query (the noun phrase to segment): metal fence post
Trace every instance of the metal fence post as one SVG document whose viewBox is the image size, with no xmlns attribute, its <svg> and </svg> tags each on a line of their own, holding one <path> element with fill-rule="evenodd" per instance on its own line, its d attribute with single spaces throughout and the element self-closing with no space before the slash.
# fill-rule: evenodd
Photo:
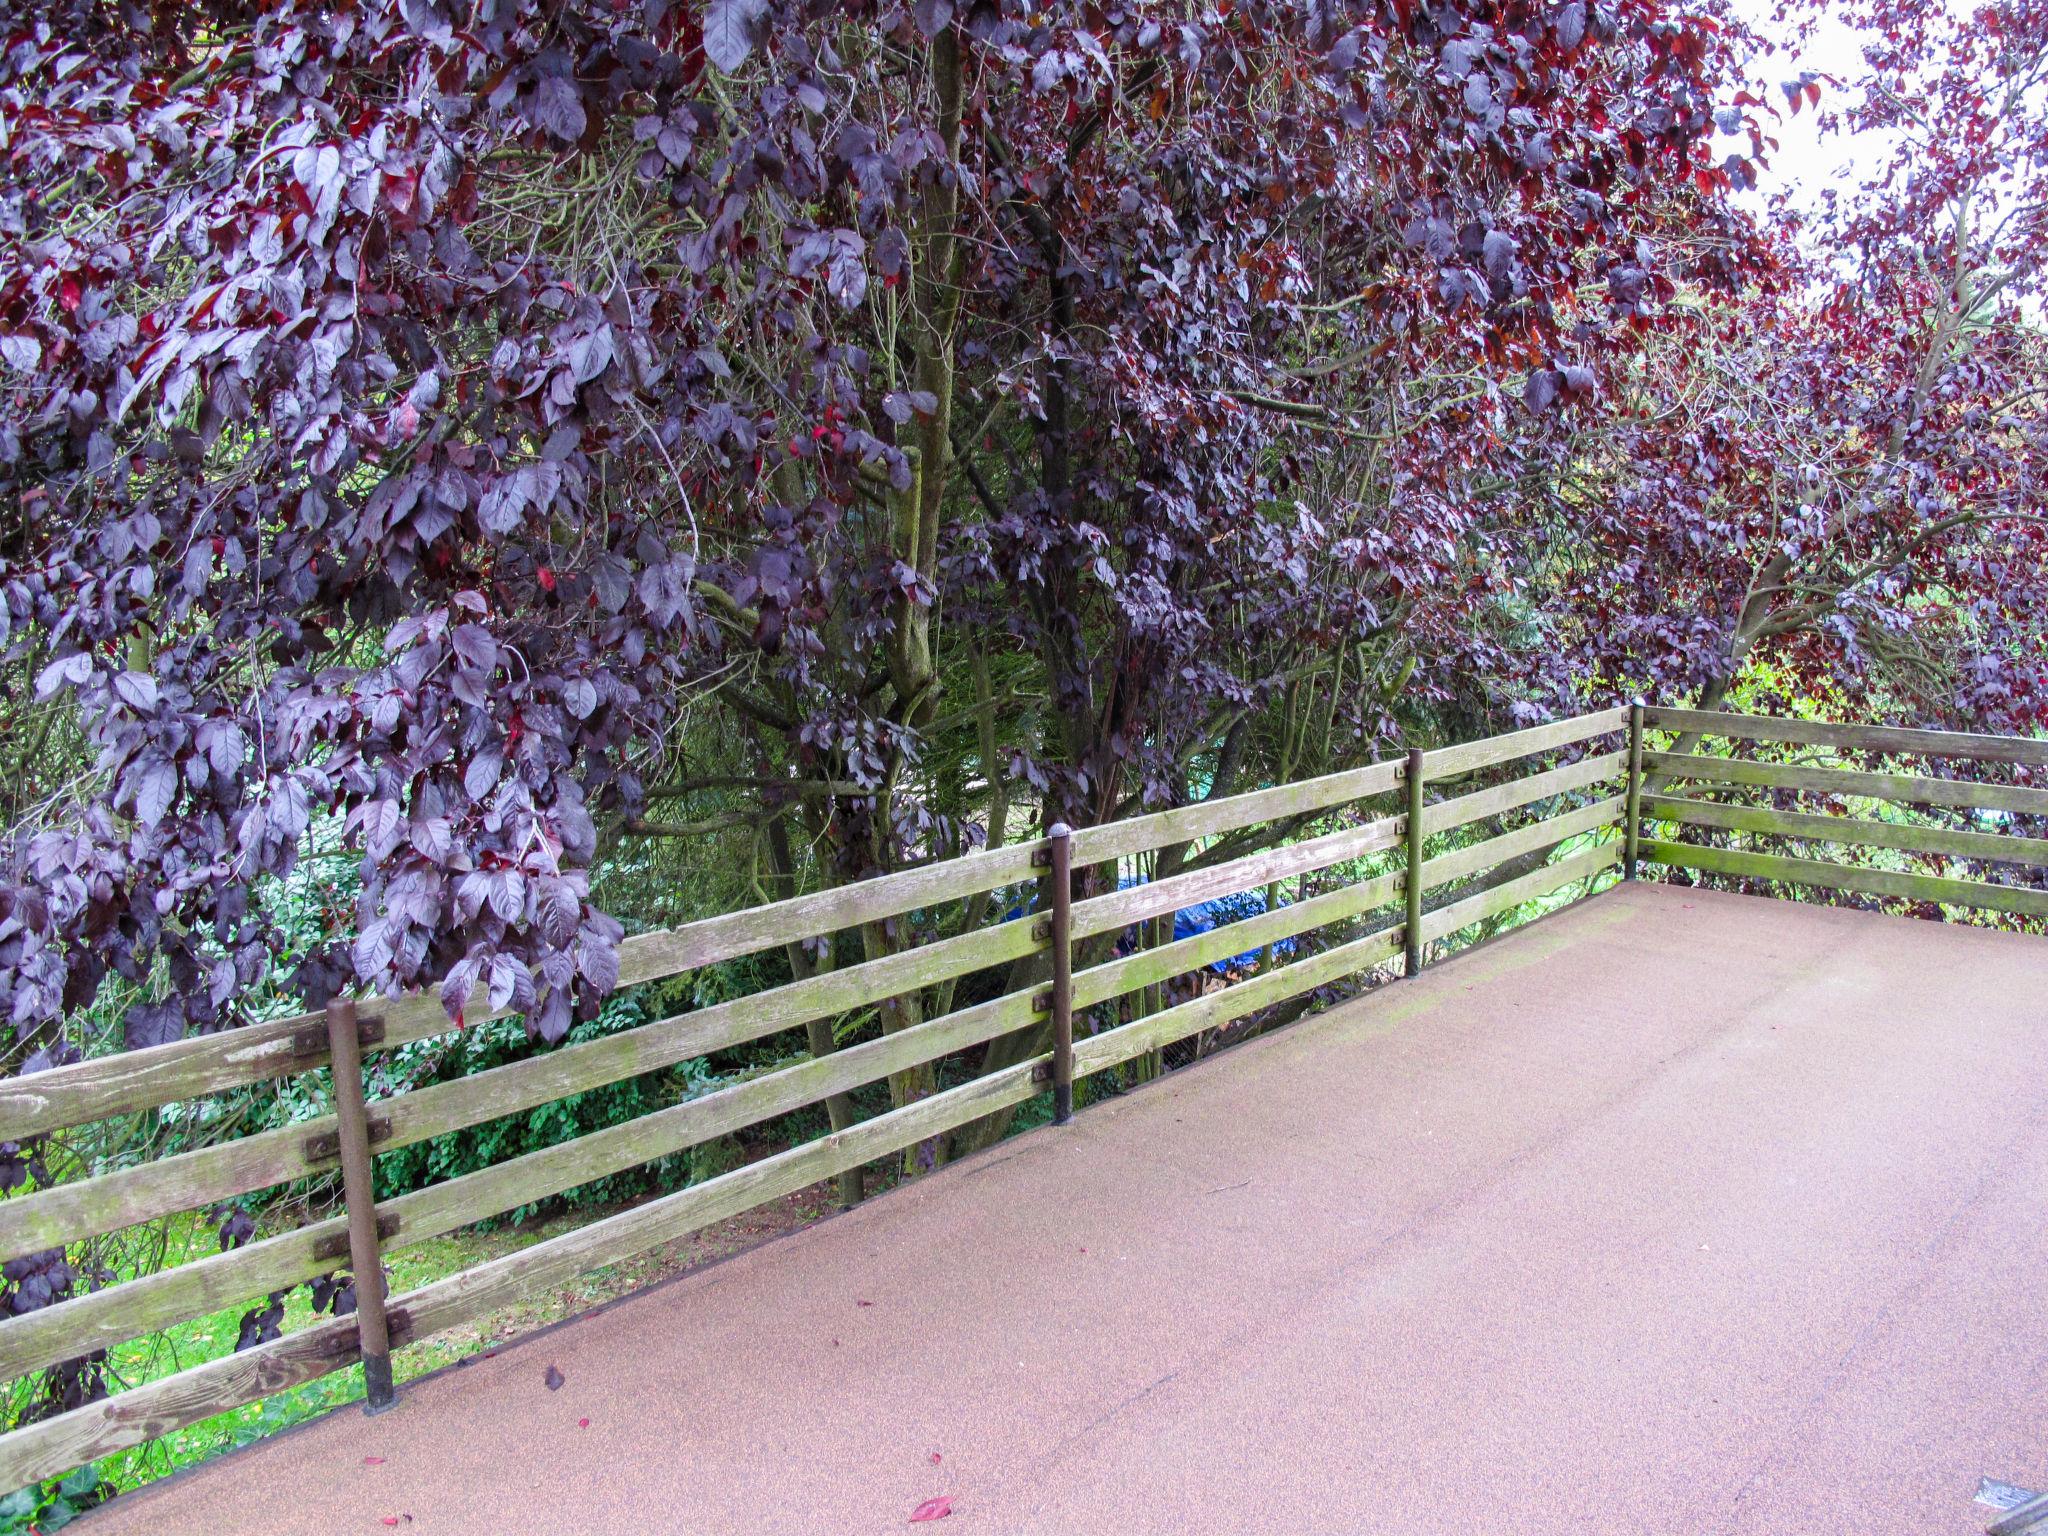
<svg viewBox="0 0 2048 1536">
<path fill-rule="evenodd" d="M 1073 1085 L 1072 957 L 1071 930 L 1072 874 L 1070 828 L 1063 822 L 1048 828 L 1051 895 L 1050 930 L 1053 976 L 1052 995 L 1054 1123 L 1066 1123 L 1072 1115 Z"/>
<path fill-rule="evenodd" d="M 1419 747 L 1409 750 L 1407 758 L 1406 874 L 1405 879 L 1406 910 L 1404 930 L 1406 975 L 1413 978 L 1423 969 L 1421 932 L 1423 885 L 1424 752 Z"/>
<path fill-rule="evenodd" d="M 328 1005 L 327 1016 L 350 1259 L 355 1281 L 357 1331 L 366 1384 L 365 1413 L 374 1415 L 396 1405 L 391 1367 L 385 1289 L 373 1185 L 369 1121 L 365 1100 L 356 1005 L 350 1000 L 336 1000 Z"/>
<path fill-rule="evenodd" d="M 1630 705 L 1628 760 L 1625 811 L 1625 842 L 1623 868 L 1623 879 L 1632 881 L 1637 878 L 1640 832 L 1640 806 L 1645 706 L 1640 698 Z"/>
</svg>

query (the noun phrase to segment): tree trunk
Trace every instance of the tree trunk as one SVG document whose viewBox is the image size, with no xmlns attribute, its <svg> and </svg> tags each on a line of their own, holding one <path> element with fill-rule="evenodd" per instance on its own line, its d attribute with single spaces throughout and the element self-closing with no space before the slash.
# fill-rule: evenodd
<svg viewBox="0 0 2048 1536">
<path fill-rule="evenodd" d="M 892 1106 L 901 1108 L 931 1095 L 937 1089 L 937 1063 L 927 1062 L 890 1075 L 889 1082 Z M 882 1032 L 890 1034 L 917 1026 L 924 1019 L 921 994 L 913 992 L 883 1001 L 878 1008 Z M 901 1171 L 906 1178 L 931 1171 L 947 1161 L 947 1139 L 944 1135 L 928 1138 L 904 1151 Z M 868 959 L 875 960 L 896 952 L 900 946 L 889 935 L 886 922 L 871 922 L 861 928 Z"/>
<path fill-rule="evenodd" d="M 798 893 L 785 818 L 775 817 L 768 827 L 768 845 L 777 897 L 785 899 Z M 832 968 L 834 958 L 828 938 L 820 956 L 815 960 L 800 941 L 784 946 L 794 980 L 803 980 Z M 850 1095 L 842 1091 L 826 1098 L 827 1119 L 833 1132 L 844 1131 L 858 1119 Z M 837 1049 L 829 1018 L 807 1020 L 805 1028 L 812 1057 L 821 1058 Z M 838 1202 L 842 1210 L 858 1203 L 863 1193 L 863 1171 L 857 1168 L 844 1171 L 838 1178 Z"/>
</svg>

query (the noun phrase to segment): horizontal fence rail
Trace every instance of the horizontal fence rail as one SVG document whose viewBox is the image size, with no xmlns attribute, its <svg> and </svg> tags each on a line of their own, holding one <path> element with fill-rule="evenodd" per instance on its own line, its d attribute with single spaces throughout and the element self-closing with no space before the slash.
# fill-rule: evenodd
<svg viewBox="0 0 2048 1536">
<path fill-rule="evenodd" d="M 1852 725 L 1656 707 L 1645 712 L 1646 727 L 1684 740 L 1718 739 L 1728 744 L 1728 755 L 1651 749 L 1643 753 L 1642 859 L 1693 873 L 2035 918 L 2048 917 L 2048 889 L 1982 877 L 2001 865 L 2024 871 L 2048 867 L 2048 837 L 2021 830 L 2035 817 L 2048 832 L 2048 787 L 1896 770 L 1897 759 L 1923 759 L 1938 764 L 1993 765 L 2017 778 L 2048 769 L 2048 740 L 1902 728 Z M 1976 876 L 1897 866 L 1908 861 L 1983 866 Z M 1891 857 L 1889 865 L 1813 856 L 1817 848 Z M 1798 808 L 1867 802 L 1878 814 Z M 1827 762 L 1783 760 L 1785 749 L 1815 749 Z M 1971 826 L 1931 824 L 1929 815 L 1961 817 Z M 1841 759 L 1885 762 L 1884 768 L 1841 766 Z M 1720 836 L 1767 848 L 1697 840 Z M 1755 757 L 1756 743 L 1780 753 L 1774 758 Z"/>
<path fill-rule="evenodd" d="M 351 1266 L 351 1240 L 384 1256 L 903 1074 L 1017 1039 L 1022 1059 L 454 1275 L 387 1297 L 381 1320 L 396 1351 L 726 1218 L 1108 1073 L 1128 1075 L 1147 1059 L 1286 1005 L 1544 899 L 1592 887 L 1620 863 L 1640 734 L 1622 708 L 1419 754 L 1420 778 L 1403 759 L 1045 837 L 626 940 L 620 980 L 624 987 L 1001 893 L 985 923 L 955 935 L 368 1103 L 346 1126 L 332 1114 L 0 1199 L 0 1259 L 38 1252 L 333 1172 L 358 1151 L 353 1232 L 347 1209 L 221 1252 L 0 1321 L 0 1378 L 13 1380 Z M 355 1059 L 452 1033 L 438 999 L 358 1000 L 351 1052 L 346 1024 L 317 1013 L 94 1060 L 0 1083 L 0 1141 L 21 1141 L 308 1072 L 361 1073 Z M 374 1157 L 719 1052 L 977 978 L 974 1000 L 904 1028 L 811 1054 L 642 1115 L 365 1207 L 363 1170 Z M 0 1436 L 0 1490 L 18 1488 L 363 1360 L 366 1321 L 348 1315 L 194 1366 Z M 1296 891 L 1238 921 L 1167 941 L 1172 914 L 1220 897 L 1275 891 L 1288 881 Z M 1118 887 L 1122 866 L 1172 848 L 1191 853 L 1179 872 Z M 1228 985 L 1175 996 L 1197 973 L 1257 952 Z"/>
<path fill-rule="evenodd" d="M 2048 767 L 2048 740 L 1930 730 L 1841 724 L 1736 713 L 1664 708 L 1646 710 L 1646 721 L 1652 728 L 1748 741 L 1817 745 L 1839 750 L 1986 761 Z"/>
</svg>

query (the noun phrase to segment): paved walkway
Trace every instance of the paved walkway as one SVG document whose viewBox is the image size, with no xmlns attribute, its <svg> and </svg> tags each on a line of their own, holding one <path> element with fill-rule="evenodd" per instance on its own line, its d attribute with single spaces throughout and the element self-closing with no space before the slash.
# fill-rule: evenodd
<svg viewBox="0 0 2048 1536">
<path fill-rule="evenodd" d="M 406 1390 L 399 1410 L 370 1421 L 351 1409 L 88 1518 L 90 1536 L 404 1531 L 482 1533 L 658 1532 L 822 1536 L 901 1530 L 922 1500 L 951 1498 L 939 1536 L 1236 1533 L 1911 1536 L 1979 1531 L 1990 1513 L 1971 1503 L 1980 1472 L 2041 1486 L 2048 1472 L 2048 941 L 1667 887 L 1626 887 L 1369 997 L 698 1274 Z"/>
</svg>

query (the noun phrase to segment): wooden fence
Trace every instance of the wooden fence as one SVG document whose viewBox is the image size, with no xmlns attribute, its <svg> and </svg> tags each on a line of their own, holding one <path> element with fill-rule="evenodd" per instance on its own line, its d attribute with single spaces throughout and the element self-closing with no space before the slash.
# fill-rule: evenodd
<svg viewBox="0 0 2048 1536">
<path fill-rule="evenodd" d="M 2048 812 L 2048 791 L 1754 763 L 1645 749 L 1651 728 L 2048 765 L 2048 743 L 1858 730 L 1637 707 L 1603 712 L 1324 777 L 1039 839 L 626 940 L 620 982 L 631 985 L 989 893 L 1037 890 L 1036 913 L 367 1104 L 360 1057 L 451 1031 L 435 998 L 369 1002 L 0 1081 L 0 1141 L 17 1141 L 297 1074 L 332 1071 L 335 1114 L 0 1200 L 0 1256 L 26 1255 L 339 1169 L 345 1213 L 0 1322 L 0 1380 L 11 1380 L 349 1266 L 357 1281 L 356 1310 L 0 1436 L 0 1490 L 26 1485 L 363 1360 L 372 1410 L 392 1401 L 388 1354 L 758 1205 L 889 1156 L 1050 1091 L 1057 1120 L 1067 1115 L 1075 1083 L 1394 959 L 1419 970 L 1427 945 L 1635 861 L 2048 914 L 2048 894 L 1935 876 L 1909 876 L 1639 837 L 1645 823 L 1821 836 L 1899 847 L 2048 864 L 2048 842 L 1966 831 L 1936 832 L 1724 804 L 1670 791 L 1673 781 L 1810 790 L 2028 813 Z M 371 1199 L 375 1155 L 971 975 L 1021 976 L 1035 962 L 1037 980 L 919 1023 L 381 1203 Z M 384 1297 L 380 1256 L 1024 1031 L 1049 1042 L 1039 1054 L 395 1297 Z M 1208 933 L 1132 946 L 1187 905 L 1298 878 L 1330 886 Z M 1120 886 L 1114 871 L 1136 857 L 1278 823 L 1278 847 L 1150 882 Z M 1268 959 L 1248 980 L 1172 1002 L 1162 989 L 1211 963 L 1261 948 Z M 1498 817 L 1520 824 L 1454 848 L 1446 835 Z"/>
<path fill-rule="evenodd" d="M 2048 917 L 2048 891 L 1982 878 L 1983 865 L 2048 866 L 2048 838 L 2021 836 L 2012 827 L 2027 818 L 2048 818 L 2048 788 L 1836 766 L 1840 760 L 1875 756 L 2048 771 L 2048 740 L 1826 723 L 1655 707 L 1645 712 L 1645 728 L 1673 735 L 1672 750 L 1644 750 L 1640 822 L 1668 825 L 1672 837 L 1641 841 L 1644 860 L 1710 875 L 1768 882 L 1781 890 L 1822 889 L 2033 917 Z M 1886 850 L 1945 867 L 1977 866 L 1974 878 L 1809 856 L 1827 849 Z M 1678 840 L 1690 828 L 1800 850 L 1792 853 Z M 1825 756 L 1828 763 L 1753 759 L 1755 743 L 1792 750 L 1780 756 Z M 1677 749 L 1702 738 L 1724 740 L 1726 756 Z M 1852 801 L 1869 802 L 1897 819 L 1846 814 L 1841 807 Z M 1941 812 L 1964 826 L 1931 825 L 1923 818 Z M 1809 802 L 1829 808 L 1820 812 L 1792 808 Z M 1777 804 L 1751 803 L 1758 790 Z"/>
<path fill-rule="evenodd" d="M 1597 874 L 1620 858 L 1615 840 L 1454 899 L 1418 919 L 1421 894 L 1618 824 L 1628 753 L 1584 745 L 1626 731 L 1627 711 L 1610 711 L 1501 737 L 977 854 L 626 940 L 621 984 L 639 983 L 990 892 L 1038 889 L 1041 912 L 364 1105 L 360 1056 L 450 1032 L 450 1021 L 432 996 L 359 1005 L 122 1054 L 0 1082 L 0 1141 L 17 1141 L 333 1065 L 336 1114 L 0 1200 L 0 1257 L 32 1253 L 341 1169 L 346 1213 L 0 1322 L 0 1380 L 9 1380 L 349 1266 L 357 1281 L 357 1310 L 0 1436 L 0 1489 L 19 1487 L 365 1359 L 372 1406 L 390 1400 L 387 1350 L 428 1338 L 536 1293 L 1053 1090 L 1062 1115 L 1075 1082 L 1340 979 Z M 1037 981 L 931 1019 L 381 1203 L 369 1198 L 373 1156 L 952 980 L 990 972 L 1013 975 L 1035 956 Z M 1051 1037 L 1050 1051 L 385 1301 L 378 1257 L 1029 1028 Z M 1117 954 L 1109 941 L 1194 903 L 1368 860 L 1394 866 L 1203 934 Z M 1111 873 L 1132 857 L 1276 822 L 1291 830 L 1341 814 L 1354 823 L 1213 866 L 1119 889 Z M 1072 1022 L 1230 956 L 1299 940 L 1298 958 L 1237 983 L 1075 1038 Z M 1425 839 L 1605 786 L 1611 794 L 1425 860 Z M 1467 787 L 1563 749 L 1579 759 L 1427 803 L 1424 786 Z M 1369 816 L 1360 807 L 1403 790 L 1419 812 Z M 1102 893 L 1075 900 L 1069 871 L 1093 869 Z M 1309 935 L 1335 931 L 1339 940 L 1310 951 Z M 1387 907 L 1396 921 L 1356 932 Z"/>
</svg>

